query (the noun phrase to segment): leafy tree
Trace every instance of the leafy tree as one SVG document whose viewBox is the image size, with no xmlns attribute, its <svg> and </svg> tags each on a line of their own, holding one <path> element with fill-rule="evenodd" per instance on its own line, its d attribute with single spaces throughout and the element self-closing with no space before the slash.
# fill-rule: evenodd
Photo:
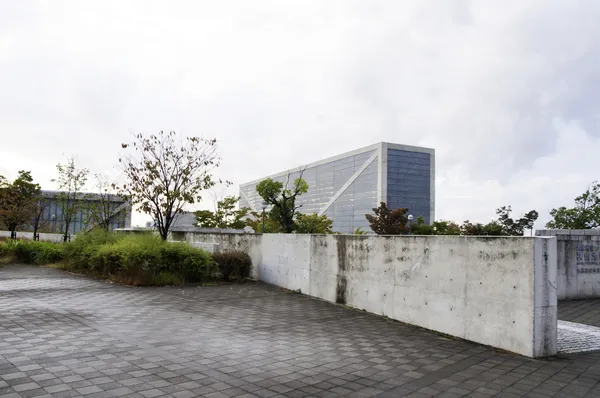
<svg viewBox="0 0 600 398">
<path fill-rule="evenodd" d="M 550 213 L 553 219 L 546 224 L 546 228 L 557 229 L 588 229 L 600 226 L 600 184 L 594 181 L 584 193 L 574 199 L 576 207 L 568 208 L 564 206 L 552 209 Z"/>
<path fill-rule="evenodd" d="M 152 134 L 146 137 L 141 134 L 135 136 L 136 140 L 133 144 L 133 153 L 119 159 L 119 165 L 127 182 L 118 188 L 118 195 L 129 199 L 132 204 L 151 216 L 162 239 L 166 240 L 172 225 L 178 214 L 182 213 L 184 206 L 201 200 L 201 192 L 212 187 L 216 184 L 211 173 L 219 164 L 220 159 L 216 153 L 216 139 L 205 139 L 198 137 L 186 137 L 177 141 L 175 132 Z M 122 144 L 122 148 L 127 148 L 129 144 Z"/>
<path fill-rule="evenodd" d="M 366 214 L 365 216 L 369 223 L 372 230 L 379 235 L 395 235 L 407 233 L 408 229 L 406 226 L 408 219 L 406 214 L 409 210 L 406 208 L 400 208 L 393 210 L 387 207 L 386 202 L 381 202 L 379 207 L 372 209 L 375 215 Z"/>
<path fill-rule="evenodd" d="M 250 227 L 257 233 L 263 232 L 262 225 L 262 212 L 250 212 L 248 216 L 245 220 L 246 226 Z M 270 213 L 265 213 L 264 233 L 281 233 L 281 223 L 277 220 L 272 217 Z"/>
<path fill-rule="evenodd" d="M 523 235 L 524 229 L 529 228 L 529 224 L 535 222 L 539 215 L 537 211 L 533 210 L 530 211 L 520 218 L 514 221 L 510 216 L 512 210 L 510 205 L 508 206 L 503 206 L 497 209 L 496 213 L 498 217 L 497 223 L 502 226 L 502 231 L 504 235 L 513 236 L 519 236 Z"/>
<path fill-rule="evenodd" d="M 422 216 L 418 216 L 416 220 L 412 223 L 411 228 L 411 233 L 417 235 L 435 235 L 435 231 L 433 225 L 427 225 L 425 222 L 424 218 Z"/>
<path fill-rule="evenodd" d="M 487 224 L 476 223 L 472 223 L 467 220 L 460 227 L 461 235 L 477 235 L 500 236 L 505 235 L 502 225 L 495 221 L 490 222 Z"/>
<path fill-rule="evenodd" d="M 459 225 L 451 221 L 447 221 L 442 220 L 438 221 L 434 221 L 433 226 L 434 234 L 439 235 L 460 235 L 461 231 Z"/>
<path fill-rule="evenodd" d="M 244 219 L 248 214 L 250 208 L 243 207 L 245 208 L 236 209 L 236 205 L 239 201 L 241 197 L 228 196 L 217 202 L 215 213 L 209 210 L 201 210 L 195 212 L 196 218 L 196 224 L 198 227 L 209 228 L 220 228 L 224 229 L 229 228 L 238 229 L 242 229 L 246 226 L 246 222 Z"/>
<path fill-rule="evenodd" d="M 64 223 L 63 240 L 66 242 L 69 236 L 70 225 L 79 211 L 81 211 L 85 202 L 81 192 L 87 181 L 87 177 L 89 170 L 85 168 L 78 168 L 75 158 L 71 157 L 65 164 L 57 163 L 58 178 L 51 181 L 58 183 L 60 191 L 57 196 L 57 205 L 61 210 Z"/>
<path fill-rule="evenodd" d="M 31 215 L 31 223 L 34 240 L 36 240 L 37 233 L 42 229 L 48 224 L 48 220 L 43 220 L 43 214 L 49 204 L 48 200 L 41 195 L 35 200 L 35 203 Z"/>
<path fill-rule="evenodd" d="M 109 231 L 111 222 L 117 215 L 115 215 L 115 210 L 119 205 L 120 201 L 117 200 L 117 196 L 114 192 L 115 184 L 109 184 L 101 175 L 95 174 L 97 194 L 93 199 L 87 202 L 87 218 L 88 228 L 91 229 L 98 227 L 105 231 Z"/>
<path fill-rule="evenodd" d="M 281 226 L 281 232 L 286 233 L 293 233 L 295 226 L 295 218 L 296 212 L 302 205 L 296 205 L 297 197 L 308 191 L 308 185 L 302 176 L 304 170 L 301 170 L 299 177 L 295 179 L 292 188 L 288 188 L 290 176 L 288 173 L 285 185 L 281 182 L 275 181 L 269 178 L 260 182 L 256 188 L 258 194 L 262 197 L 264 201 L 272 206 L 270 213 L 271 217 L 279 222 Z"/>
<path fill-rule="evenodd" d="M 361 228 L 363 227 L 358 227 L 354 232 L 353 234 L 356 235 L 367 235 L 368 233 Z"/>
<path fill-rule="evenodd" d="M 0 221 L 11 233 L 11 237 L 16 236 L 16 230 L 29 221 L 34 210 L 36 199 L 41 195 L 41 189 L 39 185 L 34 183 L 30 172 L 21 170 L 18 174 L 18 177 L 11 183 L 4 177 L 0 175 Z"/>
<path fill-rule="evenodd" d="M 295 233 L 314 234 L 333 234 L 333 221 L 325 215 L 320 216 L 316 213 L 311 214 L 307 214 L 297 213 L 295 225 Z"/>
</svg>

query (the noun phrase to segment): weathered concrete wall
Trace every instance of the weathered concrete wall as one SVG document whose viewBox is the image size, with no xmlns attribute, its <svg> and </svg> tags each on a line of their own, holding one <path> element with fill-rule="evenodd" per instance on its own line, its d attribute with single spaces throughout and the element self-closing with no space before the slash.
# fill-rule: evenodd
<svg viewBox="0 0 600 398">
<path fill-rule="evenodd" d="M 556 354 L 556 242 L 552 239 L 503 238 L 396 236 L 390 237 L 340 236 L 313 236 L 311 246 L 310 295 L 362 309 L 408 323 L 533 357 L 552 355 Z"/>
<path fill-rule="evenodd" d="M 535 236 L 555 236 L 557 240 L 557 267 L 558 299 L 571 299 L 600 298 L 600 230 L 537 230 Z"/>
<path fill-rule="evenodd" d="M 63 242 L 63 234 L 47 233 L 39 233 L 40 241 L 55 242 Z M 26 239 L 33 240 L 33 232 L 23 232 L 17 231 L 17 239 Z M 10 231 L 0 231 L 0 237 L 10 238 Z"/>
<path fill-rule="evenodd" d="M 194 240 L 222 244 L 224 249 L 249 250 L 255 262 L 256 277 L 260 280 L 333 302 L 344 304 L 411 324 L 532 357 L 550 356 L 556 353 L 556 238 L 427 236 L 289 235 L 268 234 L 262 235 L 235 235 L 195 235 Z"/>
</svg>

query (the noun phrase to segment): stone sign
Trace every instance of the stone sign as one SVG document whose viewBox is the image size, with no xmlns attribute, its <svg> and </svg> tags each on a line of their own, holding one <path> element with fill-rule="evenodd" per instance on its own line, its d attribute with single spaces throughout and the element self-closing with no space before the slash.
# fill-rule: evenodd
<svg viewBox="0 0 600 398">
<path fill-rule="evenodd" d="M 576 247 L 576 255 L 577 273 L 600 273 L 600 248 L 594 245 L 586 244 L 578 244 Z"/>
</svg>

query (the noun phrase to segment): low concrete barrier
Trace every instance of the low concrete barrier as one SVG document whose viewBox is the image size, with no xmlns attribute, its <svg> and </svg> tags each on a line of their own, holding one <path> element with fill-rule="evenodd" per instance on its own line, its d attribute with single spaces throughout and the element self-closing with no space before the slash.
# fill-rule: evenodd
<svg viewBox="0 0 600 398">
<path fill-rule="evenodd" d="M 63 234 L 49 233 L 39 233 L 40 241 L 55 242 L 63 242 Z M 23 232 L 17 231 L 17 239 L 26 239 L 33 240 L 33 232 Z M 10 238 L 10 231 L 0 231 L 0 237 Z"/>
<path fill-rule="evenodd" d="M 600 298 L 600 230 L 537 230 L 535 236 L 555 236 L 557 240 L 557 277 L 558 299 L 573 299 Z"/>
<path fill-rule="evenodd" d="M 556 238 L 502 237 L 309 235 L 281 234 L 249 235 L 196 235 L 187 240 L 219 243 L 221 250 L 246 250 L 253 257 L 254 275 L 257 279 L 329 301 L 344 304 L 411 324 L 532 357 L 542 357 L 556 354 L 557 299 L 556 290 Z"/>
</svg>

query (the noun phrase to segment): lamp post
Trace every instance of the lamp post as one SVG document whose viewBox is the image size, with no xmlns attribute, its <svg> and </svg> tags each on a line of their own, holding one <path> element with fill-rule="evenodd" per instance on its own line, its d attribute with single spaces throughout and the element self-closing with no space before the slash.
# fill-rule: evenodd
<svg viewBox="0 0 600 398">
<path fill-rule="evenodd" d="M 264 201 L 263 201 L 261 205 L 262 207 L 262 232 L 264 235 L 265 227 L 265 211 L 268 205 L 268 203 Z"/>
<path fill-rule="evenodd" d="M 408 215 L 407 220 L 408 218 L 409 229 L 408 234 L 411 235 L 412 233 L 412 227 L 413 215 L 411 214 L 412 215 Z"/>
<path fill-rule="evenodd" d="M 528 224 L 530 231 L 530 236 L 532 236 L 532 234 L 534 223 L 533 221 L 529 221 Z"/>
</svg>

